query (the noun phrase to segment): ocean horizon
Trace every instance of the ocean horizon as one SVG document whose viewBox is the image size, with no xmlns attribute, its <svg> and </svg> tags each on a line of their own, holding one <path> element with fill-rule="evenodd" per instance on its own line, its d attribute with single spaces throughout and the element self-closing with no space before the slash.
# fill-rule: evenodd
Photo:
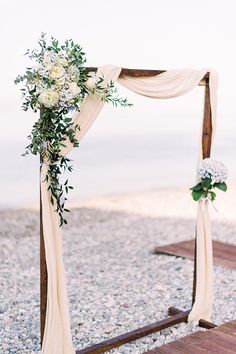
<svg viewBox="0 0 236 354">
<path fill-rule="evenodd" d="M 198 142 L 197 134 L 190 134 L 186 132 L 166 133 L 162 132 L 159 134 L 155 133 L 119 135 L 114 134 L 102 136 L 92 136 L 84 139 L 79 148 L 74 150 L 69 156 L 73 161 L 74 171 L 68 174 L 69 180 L 74 188 L 69 195 L 69 203 L 75 203 L 96 197 L 133 192 L 139 192 L 166 187 L 191 187 L 195 181 L 198 152 Z M 0 209 L 3 210 L 15 208 L 37 208 L 39 203 L 39 159 L 34 156 L 21 157 L 25 145 L 23 141 L 8 146 L 7 153 L 1 156 L 2 166 L 0 177 L 1 192 Z M 225 132 L 216 142 L 212 150 L 212 157 L 223 162 L 229 168 L 229 181 L 236 181 L 236 167 L 234 161 L 234 153 L 236 146 L 236 142 L 233 136 Z"/>
</svg>

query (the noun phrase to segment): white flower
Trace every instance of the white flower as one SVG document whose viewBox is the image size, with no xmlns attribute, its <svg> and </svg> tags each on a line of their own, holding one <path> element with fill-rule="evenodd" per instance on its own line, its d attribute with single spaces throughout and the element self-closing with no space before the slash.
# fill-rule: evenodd
<svg viewBox="0 0 236 354">
<path fill-rule="evenodd" d="M 61 91 L 60 94 L 60 101 L 64 104 L 72 100 L 73 99 L 73 95 L 72 95 L 71 91 L 68 90 L 70 89 L 65 89 Z"/>
<path fill-rule="evenodd" d="M 61 78 L 65 74 L 65 70 L 63 66 L 61 65 L 55 65 L 51 68 L 50 73 L 50 78 L 55 79 Z"/>
<path fill-rule="evenodd" d="M 66 58 L 62 57 L 59 57 L 56 61 L 57 64 L 63 66 L 68 66 L 68 62 Z"/>
<path fill-rule="evenodd" d="M 65 83 L 65 78 L 63 77 L 60 78 L 55 81 L 55 86 L 58 86 L 60 89 Z"/>
<path fill-rule="evenodd" d="M 207 159 L 202 160 L 198 170 L 198 177 L 202 179 L 209 178 L 211 178 L 212 182 L 212 184 L 216 183 L 225 182 L 227 179 L 228 175 L 228 171 L 226 167 L 223 163 L 220 162 L 210 158 L 205 158 Z"/>
<path fill-rule="evenodd" d="M 98 79 L 95 73 L 94 72 L 90 72 L 89 75 L 90 76 L 88 80 L 85 82 L 85 86 L 89 89 L 92 90 L 94 89 L 96 84 L 98 80 Z"/>
<path fill-rule="evenodd" d="M 78 77 L 79 76 L 79 72 L 76 66 L 74 65 L 70 65 L 67 70 L 67 71 L 70 76 L 74 76 L 76 73 Z"/>
<path fill-rule="evenodd" d="M 75 97 L 79 95 L 81 91 L 80 87 L 74 82 L 73 82 L 69 84 L 69 91 L 72 95 L 72 97 Z"/>
<path fill-rule="evenodd" d="M 59 94 L 55 91 L 51 90 L 53 89 L 47 89 L 49 90 L 45 90 L 39 95 L 38 100 L 43 106 L 47 108 L 51 108 L 57 105 L 59 101 Z"/>
<path fill-rule="evenodd" d="M 50 69 L 52 66 L 55 59 L 55 54 L 49 51 L 48 51 L 44 53 L 43 61 L 43 65 L 48 69 Z"/>
</svg>

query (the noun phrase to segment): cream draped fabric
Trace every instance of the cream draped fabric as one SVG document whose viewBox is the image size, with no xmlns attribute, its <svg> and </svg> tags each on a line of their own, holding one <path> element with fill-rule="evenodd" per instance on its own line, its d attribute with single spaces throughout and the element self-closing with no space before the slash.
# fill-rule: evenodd
<svg viewBox="0 0 236 354">
<path fill-rule="evenodd" d="M 48 170 L 48 163 L 43 163 L 41 167 L 42 216 L 43 220 L 43 229 L 48 277 L 47 307 L 45 329 L 42 350 L 42 354 L 70 354 L 75 353 L 72 343 L 70 328 L 69 310 L 68 301 L 66 290 L 66 282 L 63 262 L 61 230 L 59 227 L 59 219 L 50 201 L 51 196 L 48 187 L 48 183 L 44 180 Z M 210 80 L 211 108 L 212 113 L 213 131 L 215 125 L 217 78 L 216 73 L 208 69 L 198 70 L 171 70 L 157 76 L 152 77 L 136 78 L 126 76 L 119 78 L 121 70 L 118 66 L 108 65 L 99 68 L 97 74 L 99 75 L 103 74 L 105 81 L 116 81 L 132 91 L 145 96 L 155 98 L 169 98 L 179 96 L 184 94 L 196 87 L 208 71 L 211 71 Z M 209 319 L 213 300 L 212 289 L 212 258 L 211 235 L 210 224 L 208 212 L 208 204 L 200 201 L 198 205 L 197 224 L 197 286 L 196 301 L 189 316 L 192 321 L 200 318 Z M 77 133 L 77 139 L 80 141 L 98 116 L 104 105 L 94 94 L 87 97 L 81 108 L 81 111 L 74 114 L 74 123 L 79 125 L 80 129 Z M 72 144 L 67 139 L 66 146 L 61 152 L 62 156 L 67 155 L 73 148 Z"/>
</svg>

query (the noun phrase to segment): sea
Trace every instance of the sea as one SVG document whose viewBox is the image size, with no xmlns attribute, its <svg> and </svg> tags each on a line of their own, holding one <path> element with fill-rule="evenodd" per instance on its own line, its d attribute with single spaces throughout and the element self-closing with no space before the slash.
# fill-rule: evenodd
<svg viewBox="0 0 236 354">
<path fill-rule="evenodd" d="M 134 107 L 125 109 L 105 108 L 103 114 L 93 125 L 81 142 L 79 148 L 74 149 L 68 157 L 73 160 L 74 171 L 68 175 L 70 184 L 74 187 L 69 196 L 69 203 L 76 203 L 93 198 L 124 193 L 138 193 L 159 188 L 191 187 L 195 182 L 201 128 L 202 106 L 202 94 L 200 90 L 183 98 L 157 101 L 135 96 L 131 97 L 131 101 L 134 101 Z M 1 151 L 0 160 L 0 209 L 5 210 L 15 208 L 37 208 L 39 204 L 39 159 L 35 156 L 23 157 L 24 147 L 28 144 L 27 136 L 32 126 L 32 118 L 29 113 L 21 112 L 7 104 L 9 120 L 16 123 L 7 124 L 0 137 L 0 147 Z M 223 162 L 228 168 L 230 181 L 236 181 L 236 165 L 235 161 L 236 141 L 236 126 L 234 116 L 221 114 L 212 149 L 212 157 Z"/>
</svg>

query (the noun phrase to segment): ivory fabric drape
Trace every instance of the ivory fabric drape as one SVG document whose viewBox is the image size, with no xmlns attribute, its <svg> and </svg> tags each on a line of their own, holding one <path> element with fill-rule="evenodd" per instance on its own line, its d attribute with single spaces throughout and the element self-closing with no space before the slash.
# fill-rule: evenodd
<svg viewBox="0 0 236 354">
<path fill-rule="evenodd" d="M 66 282 L 63 262 L 61 228 L 59 226 L 59 219 L 50 200 L 52 198 L 48 189 L 48 183 L 45 179 L 48 169 L 46 162 L 41 165 L 41 185 L 43 231 L 45 247 L 45 252 L 48 276 L 47 305 L 46 318 L 42 349 L 42 354 L 74 354 L 75 352 L 72 343 L 70 328 L 69 309 L 66 288 Z M 74 119 L 75 124 L 79 124 L 80 128 L 77 132 L 76 138 L 80 141 L 98 115 L 105 103 L 101 101 L 98 97 L 92 95 L 87 97 L 83 105 L 80 112 L 75 114 Z M 108 82 L 111 80 L 116 81 L 120 73 L 121 69 L 113 66 L 108 66 L 98 70 L 98 75 L 103 74 L 106 81 Z M 63 156 L 67 155 L 73 147 L 69 140 L 65 142 L 67 147 L 62 149 L 61 154 Z"/>
<path fill-rule="evenodd" d="M 59 226 L 59 218 L 50 201 L 51 197 L 45 177 L 48 170 L 47 162 L 43 162 L 41 168 L 42 217 L 43 223 L 43 230 L 48 278 L 47 307 L 45 329 L 42 348 L 42 354 L 74 354 L 70 329 L 69 309 L 66 288 L 66 282 L 63 262 L 61 230 Z M 125 87 L 137 93 L 148 97 L 157 98 L 169 98 L 183 95 L 198 85 L 207 72 L 210 71 L 210 87 L 212 119 L 213 131 L 215 126 L 217 78 L 215 72 L 208 69 L 198 70 L 171 70 L 154 77 L 135 78 L 126 76 L 119 79 L 121 68 L 113 65 L 108 65 L 99 68 L 97 74 L 99 75 L 103 74 L 105 81 L 116 81 Z M 190 314 L 188 319 L 195 320 L 200 318 L 209 319 L 212 305 L 212 259 L 211 236 L 210 224 L 208 212 L 208 204 L 200 201 L 198 205 L 197 224 L 197 288 L 196 301 Z M 80 141 L 97 117 L 105 104 L 95 95 L 89 95 L 81 107 L 80 112 L 76 112 L 74 116 L 74 123 L 80 126 L 76 138 Z M 71 151 L 73 147 L 69 140 L 65 141 L 66 147 L 61 150 L 61 155 L 65 156 Z"/>
</svg>

